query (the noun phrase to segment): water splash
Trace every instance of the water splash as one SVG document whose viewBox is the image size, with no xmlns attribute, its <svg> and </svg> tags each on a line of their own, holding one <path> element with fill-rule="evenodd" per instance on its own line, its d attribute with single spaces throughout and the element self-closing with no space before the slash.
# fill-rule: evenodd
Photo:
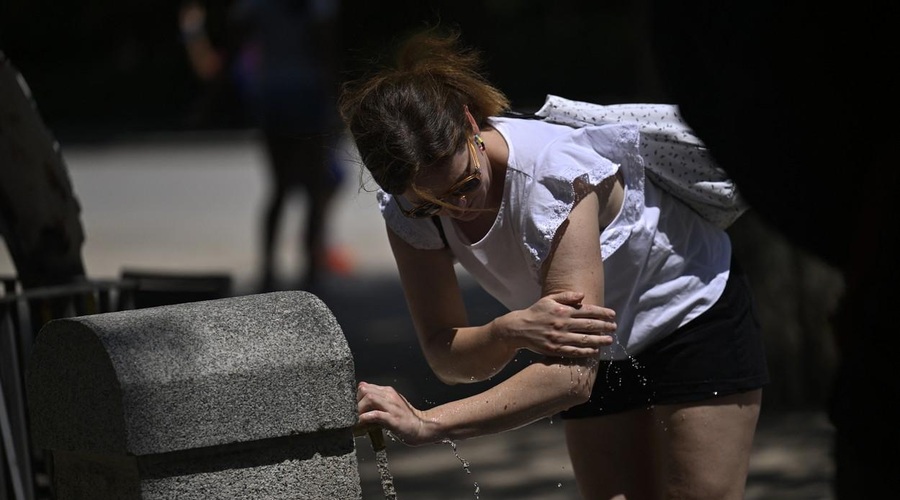
<svg viewBox="0 0 900 500">
<path fill-rule="evenodd" d="M 467 474 L 471 475 L 471 471 L 469 467 L 469 462 L 461 457 L 458 452 L 457 444 L 453 441 L 449 439 L 444 439 L 441 443 L 449 444 L 451 447 L 458 461 L 462 464 L 463 468 Z M 474 498 L 477 500 L 480 498 L 480 487 L 478 483 L 474 481 Z"/>
<path fill-rule="evenodd" d="M 605 382 L 605 386 L 610 392 L 615 391 L 634 383 L 647 387 L 650 382 L 645 373 L 646 367 L 639 362 L 635 356 L 628 352 L 628 348 L 616 338 L 613 344 L 617 347 L 625 354 L 625 358 L 617 359 L 606 359 L 605 369 L 597 374 L 597 384 L 601 381 Z M 649 408 L 655 398 L 655 391 L 647 395 L 646 403 Z M 630 364 L 630 372 L 627 368 L 622 362 Z M 603 398 L 601 394 L 600 400 L 595 403 L 602 403 Z"/>
<path fill-rule="evenodd" d="M 462 465 L 464 469 L 467 474 L 471 474 L 469 467 L 469 463 L 459 455 L 457 445 L 456 443 L 449 439 L 443 439 L 442 442 L 450 445 L 453 451 L 456 458 Z"/>
</svg>

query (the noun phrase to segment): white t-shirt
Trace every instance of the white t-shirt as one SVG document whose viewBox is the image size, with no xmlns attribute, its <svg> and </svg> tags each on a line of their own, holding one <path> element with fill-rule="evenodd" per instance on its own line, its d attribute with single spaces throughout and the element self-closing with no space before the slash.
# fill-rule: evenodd
<svg viewBox="0 0 900 500">
<path fill-rule="evenodd" d="M 510 149 L 502 202 L 494 225 L 480 241 L 470 243 L 456 231 L 452 218 L 440 217 L 448 243 L 458 262 L 486 291 L 511 310 L 526 309 L 541 297 L 540 269 L 550 251 L 553 238 L 575 204 L 575 178 L 595 186 L 622 170 L 626 190 L 622 208 L 611 224 L 600 234 L 605 281 L 605 305 L 616 311 L 617 331 L 615 345 L 602 351 L 603 359 L 622 359 L 639 353 L 644 347 L 676 330 L 708 309 L 720 297 L 729 276 L 731 247 L 727 234 L 646 179 L 639 147 L 640 133 L 635 125 L 614 124 L 576 128 L 534 120 L 494 117 L 490 122 L 505 139 Z M 411 219 L 402 215 L 386 192 L 377 193 L 385 222 L 396 234 L 418 249 L 436 249 L 444 246 L 436 227 L 430 219 Z"/>
</svg>

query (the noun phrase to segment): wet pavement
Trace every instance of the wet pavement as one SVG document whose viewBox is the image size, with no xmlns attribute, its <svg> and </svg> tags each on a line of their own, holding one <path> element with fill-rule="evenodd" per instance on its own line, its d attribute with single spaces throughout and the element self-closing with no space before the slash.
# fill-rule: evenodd
<svg viewBox="0 0 900 500">
<path fill-rule="evenodd" d="M 84 256 L 90 279 L 116 279 L 124 269 L 187 273 L 222 273 L 233 277 L 236 294 L 254 293 L 258 255 L 258 222 L 267 186 L 263 152 L 252 132 L 213 136 L 161 136 L 91 145 L 61 145 L 81 206 L 86 235 Z M 347 165 L 346 181 L 332 212 L 330 243 L 351 257 L 350 273 L 333 276 L 314 292 L 330 307 L 343 329 L 355 357 L 357 378 L 396 386 L 415 404 L 434 404 L 478 390 L 479 386 L 447 387 L 434 379 L 418 350 L 373 194 L 359 188 L 359 174 L 355 165 Z M 387 451 L 398 499 L 565 499 L 578 498 L 558 421 L 544 420 L 514 431 L 460 442 L 455 450 L 448 444 L 411 448 L 389 441 Z M 829 486 L 834 472 L 830 457 L 831 427 L 822 411 L 763 413 L 754 447 L 746 499 L 824 500 L 833 498 Z M 285 269 L 283 287 L 288 288 L 299 273 L 298 243 L 304 205 L 299 197 L 284 221 L 286 232 L 281 239 L 279 258 Z M 357 438 L 364 500 L 384 498 L 368 438 Z M 472 321 L 486 320 L 503 309 L 461 273 L 464 295 Z M 0 275 L 13 271 L 4 252 L 0 252 Z"/>
</svg>

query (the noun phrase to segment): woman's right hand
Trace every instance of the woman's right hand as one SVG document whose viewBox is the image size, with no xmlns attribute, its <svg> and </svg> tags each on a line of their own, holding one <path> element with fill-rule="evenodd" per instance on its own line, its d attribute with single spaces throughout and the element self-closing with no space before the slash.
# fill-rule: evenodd
<svg viewBox="0 0 900 500">
<path fill-rule="evenodd" d="M 363 431 L 377 426 L 386 429 L 397 439 L 410 446 L 417 446 L 437 441 L 437 437 L 432 434 L 435 430 L 434 425 L 430 425 L 423 412 L 414 407 L 399 393 L 392 387 L 359 382 L 357 389 L 358 412 L 359 416 L 358 421 L 355 427 Z"/>
<path fill-rule="evenodd" d="M 500 339 L 519 349 L 524 348 L 544 355 L 563 357 L 589 357 L 596 356 L 601 348 L 612 344 L 614 340 L 612 336 L 617 328 L 614 311 L 604 307 L 582 303 L 584 293 L 567 291 L 544 296 L 527 309 L 513 311 L 492 321 L 492 332 Z"/>
</svg>

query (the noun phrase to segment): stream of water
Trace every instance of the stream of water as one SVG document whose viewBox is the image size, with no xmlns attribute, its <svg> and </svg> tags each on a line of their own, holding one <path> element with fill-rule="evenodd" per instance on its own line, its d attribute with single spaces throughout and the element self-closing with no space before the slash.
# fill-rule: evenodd
<svg viewBox="0 0 900 500">
<path fill-rule="evenodd" d="M 376 455 L 376 464 L 380 475 L 383 494 L 386 500 L 396 500 L 397 496 L 394 487 L 392 474 L 389 469 L 386 449 L 386 445 L 382 428 L 368 430 L 368 435 Z"/>
<path fill-rule="evenodd" d="M 381 478 L 382 492 L 383 490 L 385 500 L 396 500 L 397 498 L 396 492 L 394 488 L 392 475 L 389 469 L 388 464 L 386 449 L 382 449 L 377 451 L 376 452 L 376 464 Z"/>
</svg>

